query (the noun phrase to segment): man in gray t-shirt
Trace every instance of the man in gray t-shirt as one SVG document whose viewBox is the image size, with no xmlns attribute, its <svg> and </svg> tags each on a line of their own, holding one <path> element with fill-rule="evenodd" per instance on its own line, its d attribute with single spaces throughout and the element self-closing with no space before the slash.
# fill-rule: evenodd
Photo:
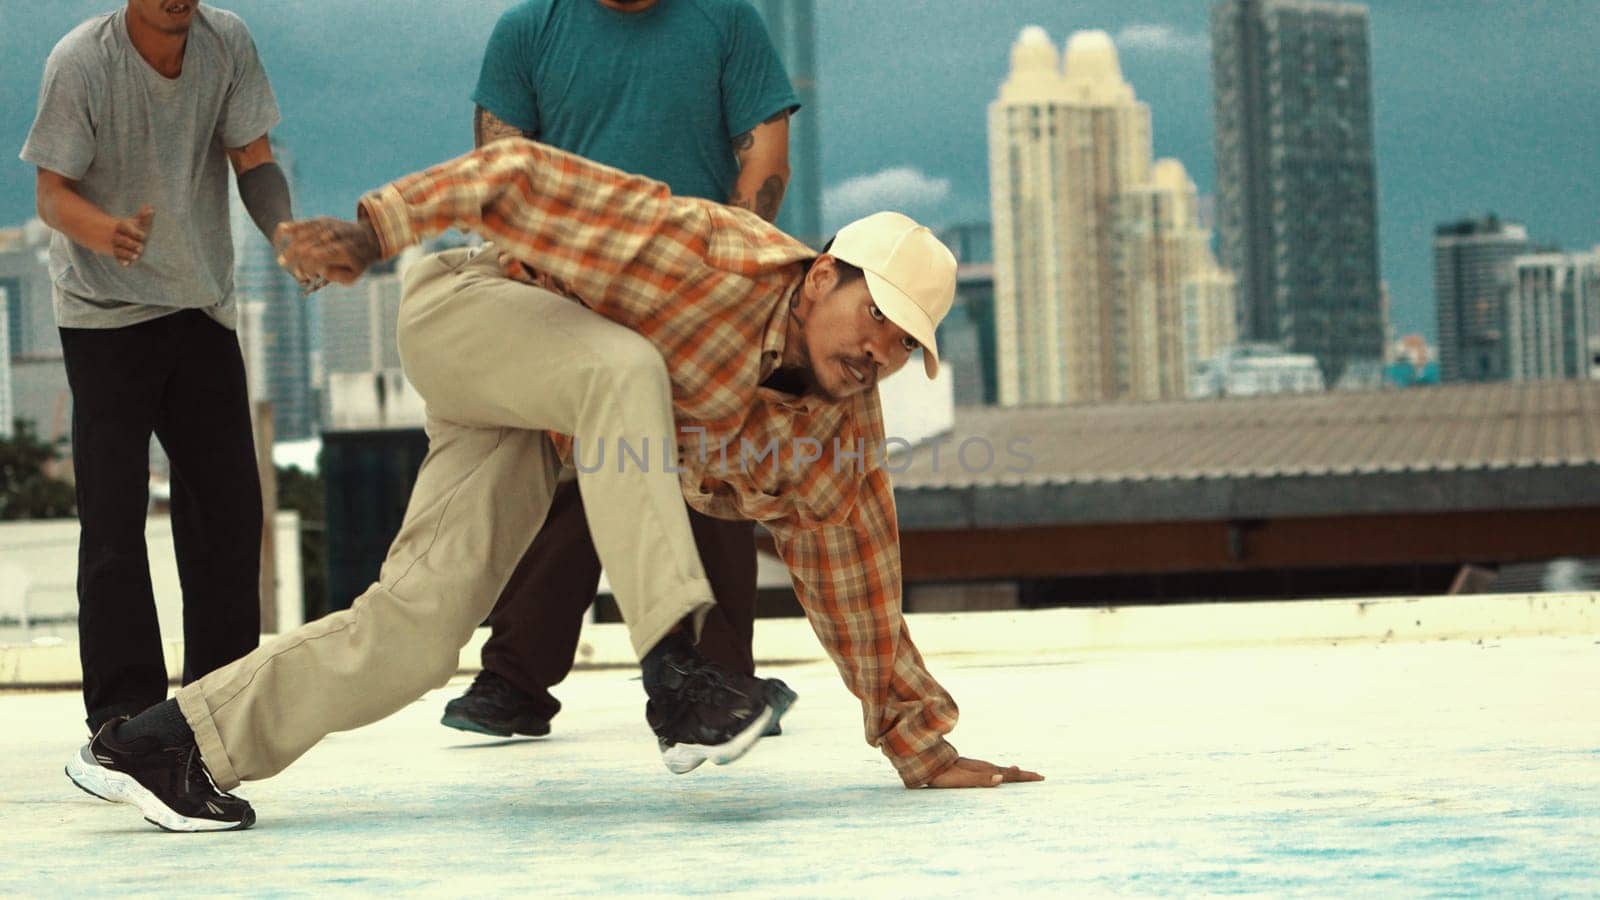
<svg viewBox="0 0 1600 900">
<path fill-rule="evenodd" d="M 36 192 L 40 215 L 54 231 L 50 261 L 54 300 L 73 400 L 73 456 L 80 523 L 79 632 L 86 710 L 91 731 L 163 700 L 168 688 L 143 536 L 148 496 L 148 442 L 154 432 L 172 462 L 172 525 L 184 598 L 185 682 L 253 650 L 259 635 L 258 580 L 262 507 L 242 360 L 237 339 L 228 199 L 230 163 L 251 218 L 270 238 L 275 225 L 291 218 L 287 181 L 273 159 L 267 132 L 279 122 L 277 106 L 250 35 L 237 15 L 188 0 L 129 0 L 125 7 L 82 23 L 57 43 L 44 68 L 36 117 L 20 157 L 37 168 Z"/>
</svg>

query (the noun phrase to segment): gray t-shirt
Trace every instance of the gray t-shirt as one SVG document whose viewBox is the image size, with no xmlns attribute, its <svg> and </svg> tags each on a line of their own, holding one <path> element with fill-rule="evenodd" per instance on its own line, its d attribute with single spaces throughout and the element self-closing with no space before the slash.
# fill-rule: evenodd
<svg viewBox="0 0 1600 900">
<path fill-rule="evenodd" d="M 149 203 L 156 211 L 143 257 L 127 268 L 110 256 L 89 251 L 58 232 L 53 236 L 50 261 L 57 325 L 74 328 L 115 328 L 155 318 L 183 308 L 201 308 L 228 328 L 235 326 L 232 243 L 229 228 L 229 167 L 224 148 L 239 148 L 266 134 L 280 119 L 276 102 L 247 27 L 234 13 L 197 4 L 187 40 L 181 75 L 176 79 L 163 78 L 138 53 L 127 34 L 126 7 L 82 23 L 56 44 L 45 65 L 37 115 L 20 155 L 23 160 L 77 182 L 79 194 L 112 216 L 125 218 Z"/>
</svg>

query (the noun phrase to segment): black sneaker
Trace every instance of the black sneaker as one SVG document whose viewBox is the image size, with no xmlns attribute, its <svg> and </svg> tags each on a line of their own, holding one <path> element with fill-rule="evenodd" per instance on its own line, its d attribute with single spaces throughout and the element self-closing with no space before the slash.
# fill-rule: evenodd
<svg viewBox="0 0 1600 900">
<path fill-rule="evenodd" d="M 647 683 L 647 720 L 656 734 L 664 765 L 675 774 L 685 774 L 708 760 L 723 766 L 740 758 L 775 727 L 797 696 L 782 683 L 734 673 L 705 659 L 686 645 L 666 653 L 655 685 Z"/>
<path fill-rule="evenodd" d="M 480 671 L 466 692 L 446 705 L 441 724 L 460 730 L 501 737 L 509 737 L 515 734 L 538 737 L 548 735 L 551 729 L 549 720 L 537 712 L 530 696 L 490 670 L 485 669 Z"/>
<path fill-rule="evenodd" d="M 168 832 L 240 830 L 253 826 L 256 815 L 248 802 L 216 789 L 200 757 L 198 746 L 191 740 L 180 746 L 164 745 L 155 737 L 144 737 L 123 744 L 112 737 L 120 719 L 105 723 L 93 739 L 70 758 L 64 770 L 78 788 L 104 800 L 135 805 L 149 822 Z"/>
</svg>

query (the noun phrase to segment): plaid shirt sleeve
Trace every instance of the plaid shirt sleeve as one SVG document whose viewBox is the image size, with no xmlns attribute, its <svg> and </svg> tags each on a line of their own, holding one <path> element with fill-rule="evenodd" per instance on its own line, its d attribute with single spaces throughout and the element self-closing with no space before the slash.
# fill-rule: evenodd
<svg viewBox="0 0 1600 900">
<path fill-rule="evenodd" d="M 710 221 L 699 201 L 673 197 L 663 183 L 624 172 L 536 142 L 509 138 L 401 179 L 364 196 L 359 203 L 375 230 L 385 259 L 428 236 L 456 227 L 494 241 L 501 251 L 555 279 L 592 309 L 618 303 L 637 313 L 664 302 L 674 284 L 700 265 Z"/>
<path fill-rule="evenodd" d="M 901 612 L 901 571 L 896 516 L 889 478 L 881 468 L 870 471 L 849 517 L 843 523 L 804 527 L 787 522 L 770 523 L 780 554 L 791 572 L 798 596 L 815 631 L 852 692 L 862 701 L 867 742 L 880 748 L 896 768 L 907 788 L 921 786 L 954 763 L 959 755 L 944 737 L 956 724 L 958 712 L 955 702 L 930 674 L 912 642 Z"/>
</svg>

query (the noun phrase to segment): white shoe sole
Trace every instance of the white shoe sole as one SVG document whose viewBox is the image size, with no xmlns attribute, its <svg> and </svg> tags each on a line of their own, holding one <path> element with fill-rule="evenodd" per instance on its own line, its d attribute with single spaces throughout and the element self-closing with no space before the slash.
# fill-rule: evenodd
<svg viewBox="0 0 1600 900">
<path fill-rule="evenodd" d="M 168 832 L 207 832 L 245 829 L 253 825 L 253 817 L 243 822 L 230 822 L 186 817 L 170 809 L 153 794 L 129 775 L 106 768 L 94 759 L 87 744 L 71 757 L 65 767 L 65 772 L 75 785 L 89 794 L 110 802 L 132 805 L 139 809 L 146 821 Z"/>
<path fill-rule="evenodd" d="M 662 761 L 672 774 L 685 774 L 695 769 L 708 760 L 720 766 L 729 764 L 739 759 L 764 737 L 769 727 L 780 719 L 794 702 L 791 700 L 781 706 L 775 706 L 770 703 L 755 720 L 728 742 L 718 745 L 678 744 L 662 751 Z"/>
</svg>

